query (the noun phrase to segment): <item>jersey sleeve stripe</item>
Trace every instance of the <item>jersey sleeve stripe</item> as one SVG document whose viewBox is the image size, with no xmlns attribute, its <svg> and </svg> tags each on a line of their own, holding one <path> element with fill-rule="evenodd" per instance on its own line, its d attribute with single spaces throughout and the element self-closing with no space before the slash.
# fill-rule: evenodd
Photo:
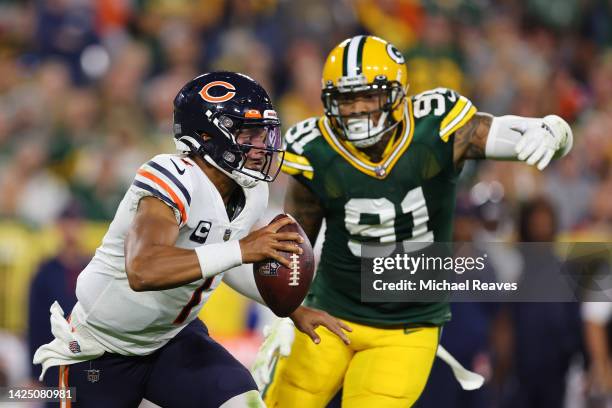
<svg viewBox="0 0 612 408">
<path fill-rule="evenodd" d="M 154 188 L 140 181 L 136 180 L 132 183 L 132 184 L 137 187 L 147 191 L 149 192 L 156 197 L 160 199 L 166 203 L 170 206 L 178 210 L 178 206 L 169 198 Z"/>
<path fill-rule="evenodd" d="M 286 162 L 291 162 L 292 164 L 296 164 L 305 166 L 312 167 L 308 159 L 302 156 L 286 151 L 285 153 L 285 157 L 284 157 Z"/>
<path fill-rule="evenodd" d="M 303 170 L 288 166 L 286 162 L 282 165 L 281 169 L 283 172 L 292 176 L 301 175 L 310 180 L 312 180 L 314 175 L 314 170 Z"/>
<path fill-rule="evenodd" d="M 293 163 L 289 161 L 285 160 L 287 161 L 284 161 L 283 166 L 286 166 L 297 170 L 306 171 L 312 171 L 314 170 L 312 166 L 309 166 L 301 164 Z"/>
<path fill-rule="evenodd" d="M 153 168 L 161 173 L 174 183 L 177 188 L 182 192 L 189 206 L 191 203 L 191 197 L 188 191 L 180 181 L 168 170 L 157 163 L 153 161 L 150 161 L 146 164 Z"/>
<path fill-rule="evenodd" d="M 345 46 L 343 51 L 342 64 L 342 76 L 347 76 L 348 74 L 348 50 L 350 41 L 345 44 Z"/>
<path fill-rule="evenodd" d="M 301 170 L 295 169 L 290 167 L 285 164 L 287 163 L 283 163 L 283 164 L 281 167 L 281 171 L 290 175 L 297 175 L 301 173 Z"/>
<path fill-rule="evenodd" d="M 139 169 L 137 174 L 150 180 L 154 182 L 166 191 L 178 207 L 179 211 L 181 215 L 181 219 L 182 223 L 186 223 L 187 217 L 184 204 L 166 182 L 161 179 L 153 174 L 145 170 Z"/>
<path fill-rule="evenodd" d="M 460 128 L 476 113 L 477 109 L 469 101 L 464 107 L 459 115 L 445 128 L 440 131 L 440 136 L 443 141 L 447 142 L 451 134 Z"/>
<path fill-rule="evenodd" d="M 461 96 L 451 109 L 446 115 L 442 121 L 440 125 L 441 130 L 445 129 L 461 112 L 469 101 L 465 97 Z"/>
</svg>

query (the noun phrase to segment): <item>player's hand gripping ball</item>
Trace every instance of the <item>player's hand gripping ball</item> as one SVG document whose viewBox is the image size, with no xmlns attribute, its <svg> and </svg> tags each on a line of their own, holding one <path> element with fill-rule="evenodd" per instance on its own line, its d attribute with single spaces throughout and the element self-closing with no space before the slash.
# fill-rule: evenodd
<svg viewBox="0 0 612 408">
<path fill-rule="evenodd" d="M 286 267 L 273 260 L 267 260 L 255 263 L 253 268 L 256 285 L 263 299 L 269 308 L 279 317 L 287 317 L 301 304 L 307 294 L 314 275 L 314 254 L 308 238 L 299 224 L 296 222 L 280 228 L 277 232 L 297 232 L 305 241 L 299 245 L 303 250 L 302 254 L 279 251 L 282 256 L 289 260 L 291 268 Z M 272 223 L 289 215 L 279 214 L 270 222 Z"/>
</svg>

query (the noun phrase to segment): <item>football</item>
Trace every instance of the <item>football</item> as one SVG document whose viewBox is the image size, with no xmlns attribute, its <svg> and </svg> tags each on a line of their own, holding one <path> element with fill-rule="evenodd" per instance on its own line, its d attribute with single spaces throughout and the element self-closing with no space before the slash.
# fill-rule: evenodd
<svg viewBox="0 0 612 408">
<path fill-rule="evenodd" d="M 308 292 L 314 273 L 314 254 L 309 240 L 298 222 L 281 227 L 277 232 L 296 232 L 304 238 L 304 242 L 300 246 L 303 250 L 303 254 L 297 254 L 280 251 L 283 256 L 291 262 L 291 268 L 286 267 L 273 260 L 268 260 L 255 263 L 253 268 L 256 285 L 267 306 L 279 317 L 287 317 L 301 304 Z M 270 222 L 272 223 L 289 215 L 279 214 Z"/>
</svg>

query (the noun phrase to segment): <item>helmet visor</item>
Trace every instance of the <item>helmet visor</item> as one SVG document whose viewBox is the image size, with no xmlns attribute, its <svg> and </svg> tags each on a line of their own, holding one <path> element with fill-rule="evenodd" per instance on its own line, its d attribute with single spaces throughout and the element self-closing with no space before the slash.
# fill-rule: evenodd
<svg viewBox="0 0 612 408">
<path fill-rule="evenodd" d="M 284 158 L 284 151 L 282 148 L 282 139 L 279 125 L 270 125 L 266 126 L 259 126 L 247 127 L 240 129 L 236 136 L 236 142 L 242 153 L 243 159 L 240 165 L 236 170 L 244 173 L 259 180 L 270 182 L 274 180 L 278 174 Z"/>
</svg>

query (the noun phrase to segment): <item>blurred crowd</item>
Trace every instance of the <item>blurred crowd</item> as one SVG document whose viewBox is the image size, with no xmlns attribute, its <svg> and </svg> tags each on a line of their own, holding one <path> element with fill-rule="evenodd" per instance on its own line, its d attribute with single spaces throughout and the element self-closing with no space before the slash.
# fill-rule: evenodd
<svg viewBox="0 0 612 408">
<path fill-rule="evenodd" d="M 329 1 L 231 0 L 45 0 L 0 2 L 0 214 L 38 227 L 54 221 L 69 202 L 78 201 L 87 219 L 108 221 L 138 165 L 160 150 L 171 150 L 172 99 L 182 84 L 199 73 L 221 68 L 243 72 L 258 80 L 272 95 L 286 127 L 299 120 L 322 113 L 319 88 L 322 63 L 327 52 L 343 38 L 366 31 L 395 42 L 407 57 L 412 94 L 438 86 L 451 87 L 471 98 L 479 109 L 494 114 L 514 114 L 537 117 L 554 111 L 575 125 L 577 144 L 571 156 L 543 175 L 513 164 L 474 165 L 465 176 L 483 182 L 500 180 L 503 191 L 500 197 L 511 205 L 541 193 L 550 196 L 560 212 L 563 232 L 609 233 L 607 223 L 612 217 L 612 204 L 606 199 L 612 188 L 609 168 L 612 144 L 605 131 L 612 126 L 612 19 L 609 1 L 560 0 L 551 10 L 545 1 L 532 0 L 523 2 L 474 0 L 438 1 L 394 0 Z M 562 200 L 569 193 L 581 200 Z"/>
<path fill-rule="evenodd" d="M 275 0 L 70 0 L 6 1 L 0 2 L 0 215 L 38 227 L 52 223 L 69 203 L 78 202 L 87 219 L 108 221 L 138 165 L 158 151 L 171 150 L 172 99 L 182 84 L 199 73 L 217 69 L 242 71 L 262 83 L 273 97 L 286 127 L 306 117 L 322 114 L 319 89 L 322 63 L 327 52 L 343 38 L 366 31 L 394 42 L 407 56 L 412 94 L 440 86 L 453 88 L 471 98 L 479 109 L 494 114 L 514 114 L 537 117 L 554 111 L 573 124 L 577 144 L 571 156 L 543 175 L 513 164 L 475 164 L 463 174 L 468 181 L 501 182 L 502 192 L 494 196 L 516 209 L 516 203 L 540 194 L 549 196 L 560 213 L 562 233 L 609 234 L 607 223 L 612 217 L 610 162 L 612 143 L 605 133 L 612 125 L 612 36 L 610 3 L 602 0 L 559 0 L 551 10 L 546 1 L 428 0 L 287 1 Z M 477 205 L 489 199 L 485 188 L 476 199 Z M 580 199 L 562 200 L 567 193 Z"/>
<path fill-rule="evenodd" d="M 478 223 L 478 229 L 458 216 L 458 239 L 492 241 L 520 239 L 537 241 L 554 240 L 608 241 L 612 235 L 612 138 L 607 134 L 612 127 L 612 2 L 604 0 L 543 0 L 307 0 L 5 0 L 0 2 L 0 222 L 16 221 L 34 232 L 58 224 L 64 242 L 56 259 L 41 264 L 39 272 L 55 268 L 75 276 L 83 261 L 74 251 L 79 245 L 78 222 L 108 222 L 139 165 L 157 153 L 172 151 L 172 100 L 180 86 L 200 73 L 220 69 L 244 72 L 260 82 L 271 94 L 285 129 L 301 119 L 322 114 L 320 91 L 322 65 L 327 52 L 342 39 L 361 33 L 376 34 L 396 44 L 407 58 L 411 95 L 436 87 L 450 87 L 470 98 L 481 111 L 535 117 L 556 113 L 572 124 L 576 141 L 571 154 L 542 173 L 527 166 L 500 162 L 468 162 L 462 174 L 458 209 Z M 554 231 L 539 227 L 525 237 L 516 222 L 525 203 L 543 203 L 541 207 L 555 216 Z M 476 311 L 487 331 L 493 324 L 508 328 L 514 316 L 530 316 L 530 311 L 518 308 L 503 312 L 502 324 L 488 316 L 499 311 Z M 549 309 L 559 327 L 574 327 L 579 310 Z M 271 193 L 271 208 L 281 208 L 286 180 L 280 176 Z M 605 367 L 607 378 L 599 386 L 612 391 L 612 371 Z M 42 279 L 33 279 L 32 290 L 44 290 L 47 286 Z M 482 368 L 490 362 L 478 353 L 471 356 Z M 516 402 L 515 406 L 551 406 L 537 402 Z M 61 287 L 70 293 L 74 284 L 68 277 Z M 569 365 L 569 356 L 559 371 L 565 376 Z M 498 373 L 510 364 L 501 357 Z M 503 337 L 491 342 L 505 345 Z M 8 380 L 0 374 L 0 385 Z M 498 387 L 506 392 L 509 384 Z M 494 349 L 503 355 L 504 347 Z"/>
</svg>

